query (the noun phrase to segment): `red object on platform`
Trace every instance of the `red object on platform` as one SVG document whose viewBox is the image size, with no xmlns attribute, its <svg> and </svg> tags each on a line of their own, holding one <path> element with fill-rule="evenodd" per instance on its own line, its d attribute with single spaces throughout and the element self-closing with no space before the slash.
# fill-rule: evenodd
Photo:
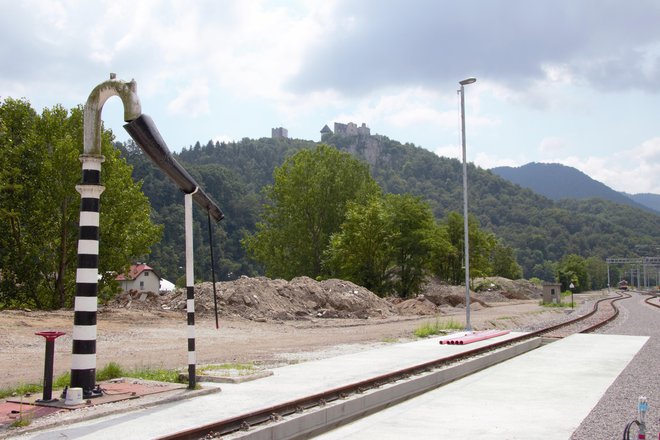
<svg viewBox="0 0 660 440">
<path fill-rule="evenodd" d="M 47 341 L 53 341 L 60 336 L 67 334 L 65 332 L 51 331 L 42 331 L 44 332 L 39 332 L 35 333 L 35 335 L 39 335 L 45 337 Z"/>
<path fill-rule="evenodd" d="M 488 330 L 490 331 L 477 332 L 469 334 L 454 338 L 441 339 L 439 342 L 440 344 L 455 345 L 462 345 L 471 343 L 504 335 L 509 333 L 509 330 L 497 331 L 499 330 Z"/>
</svg>

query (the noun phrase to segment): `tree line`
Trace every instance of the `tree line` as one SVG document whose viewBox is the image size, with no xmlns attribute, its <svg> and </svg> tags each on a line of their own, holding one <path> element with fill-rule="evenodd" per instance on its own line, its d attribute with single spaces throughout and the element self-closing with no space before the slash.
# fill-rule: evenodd
<svg viewBox="0 0 660 440">
<path fill-rule="evenodd" d="M 0 105 L 0 308 L 29 307 L 48 309 L 72 306 L 76 280 L 78 228 L 80 208 L 80 197 L 75 188 L 81 180 L 82 170 L 79 157 L 82 152 L 83 118 L 82 107 L 77 107 L 69 111 L 58 105 L 44 109 L 40 115 L 33 109 L 28 101 L 7 98 Z M 115 274 L 124 272 L 132 261 L 149 253 L 150 247 L 159 241 L 162 228 L 152 222 L 149 201 L 131 175 L 131 168 L 112 145 L 112 133 L 104 129 L 102 136 L 102 153 L 105 158 L 102 170 L 102 181 L 106 187 L 101 198 L 99 265 L 100 272 L 99 291 L 100 299 L 108 299 L 116 293 Z"/>
<path fill-rule="evenodd" d="M 239 142 L 196 144 L 174 155 L 224 210 L 227 218 L 213 231 L 219 280 L 264 274 L 286 277 L 304 274 L 316 277 L 344 277 L 364 285 L 381 294 L 410 295 L 416 291 L 419 274 L 432 274 L 453 285 L 464 281 L 461 164 L 457 160 L 439 157 L 411 144 L 402 144 L 382 136 L 330 136 L 326 145 L 299 139 L 244 139 Z M 27 101 L 6 98 L 0 106 L 0 308 L 22 306 L 53 308 L 71 306 L 75 284 L 77 228 L 80 198 L 75 189 L 81 178 L 82 107 L 67 110 L 57 105 L 38 114 Z M 607 277 L 604 259 L 610 256 L 635 257 L 637 245 L 658 243 L 658 216 L 598 199 L 553 201 L 512 184 L 471 164 L 468 168 L 470 207 L 469 226 L 472 276 L 498 274 L 508 278 L 535 277 L 546 281 L 569 280 L 582 288 L 605 288 Z M 106 188 L 101 199 L 100 295 L 103 301 L 115 294 L 114 276 L 136 261 L 146 261 L 167 278 L 175 281 L 184 274 L 183 195 L 144 155 L 133 142 L 113 142 L 113 133 L 104 129 L 102 147 L 105 160 L 101 179 Z M 206 216 L 196 208 L 194 225 L 195 275 L 198 280 L 210 280 L 210 257 Z M 295 250 L 276 243 L 286 235 L 300 246 Z M 312 200 L 323 200 L 324 212 L 311 211 Z M 612 267 L 612 279 L 617 282 L 622 274 Z M 300 233 L 306 226 L 311 236 Z"/>
</svg>

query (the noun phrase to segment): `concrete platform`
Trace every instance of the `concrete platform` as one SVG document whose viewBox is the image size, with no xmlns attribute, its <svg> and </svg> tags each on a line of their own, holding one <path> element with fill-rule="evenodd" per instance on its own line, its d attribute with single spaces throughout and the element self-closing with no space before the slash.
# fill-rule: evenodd
<svg viewBox="0 0 660 440">
<path fill-rule="evenodd" d="M 44 439 L 57 438 L 80 439 L 113 439 L 118 438 L 151 439 L 257 410 L 309 395 L 411 366 L 460 353 L 518 336 L 522 333 L 511 333 L 500 337 L 465 345 L 439 345 L 439 338 L 431 338 L 404 344 L 394 344 L 350 354 L 272 369 L 274 375 L 253 381 L 237 384 L 222 384 L 222 392 L 143 409 L 80 422 L 66 426 L 24 435 L 18 438 Z M 219 386 L 209 383 L 206 387 Z"/>
<path fill-rule="evenodd" d="M 576 334 L 450 384 L 320 436 L 323 440 L 376 438 L 380 440 L 410 438 L 532 439 L 563 440 L 569 439 L 571 435 L 634 356 L 647 341 L 648 337 L 630 336 Z"/>
<path fill-rule="evenodd" d="M 567 438 L 614 379 L 646 341 L 646 337 L 589 335 L 577 335 L 565 340 L 548 345 L 465 378 L 365 419 L 366 425 L 350 425 L 325 434 L 326 438 L 428 438 L 429 434 L 434 438 L 459 438 L 457 428 L 469 427 L 475 438 Z M 65 438 L 72 439 L 112 439 L 117 438 L 152 439 L 271 406 L 354 382 L 515 337 L 520 333 L 511 333 L 504 336 L 467 345 L 439 345 L 439 337 L 403 344 L 396 344 L 352 354 L 273 369 L 273 376 L 240 384 L 223 384 L 221 392 L 139 410 L 111 415 L 17 437 L 35 439 Z M 251 430 L 246 433 L 254 438 L 284 438 L 294 423 L 310 423 L 313 431 L 316 418 L 328 416 L 321 411 L 308 413 L 301 418 L 270 424 L 266 430 Z M 430 396 L 437 393 L 444 399 L 437 406 Z M 373 400 L 370 394 L 360 405 L 366 405 Z M 520 437 L 506 437 L 511 432 L 523 433 Z M 418 399 L 424 399 L 420 407 L 413 406 Z M 534 436 L 529 433 L 543 432 L 543 437 Z M 404 387 L 403 392 L 416 392 Z M 513 349 L 509 355 L 520 354 Z"/>
</svg>

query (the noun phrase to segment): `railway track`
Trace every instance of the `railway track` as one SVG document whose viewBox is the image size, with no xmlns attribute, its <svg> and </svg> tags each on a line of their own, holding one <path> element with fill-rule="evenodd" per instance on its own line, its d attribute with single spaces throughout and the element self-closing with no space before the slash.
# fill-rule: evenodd
<svg viewBox="0 0 660 440">
<path fill-rule="evenodd" d="M 241 431 L 246 431 L 253 427 L 312 409 L 340 399 L 346 399 L 353 395 L 361 394 L 370 389 L 382 387 L 384 385 L 408 379 L 409 377 L 452 365 L 529 339 L 540 337 L 558 339 L 577 333 L 589 333 L 617 318 L 619 312 L 615 302 L 632 297 L 627 292 L 618 292 L 617 296 L 604 298 L 596 301 L 591 312 L 565 322 L 537 330 L 505 341 L 425 363 L 326 391 L 266 408 L 250 413 L 161 437 L 160 440 L 210 440 Z"/>
<path fill-rule="evenodd" d="M 659 297 L 656 295 L 652 295 L 654 296 L 649 296 L 649 297 L 645 299 L 645 303 L 651 306 L 655 307 L 660 308 L 660 304 L 656 303 L 653 302 L 654 299 Z"/>
</svg>

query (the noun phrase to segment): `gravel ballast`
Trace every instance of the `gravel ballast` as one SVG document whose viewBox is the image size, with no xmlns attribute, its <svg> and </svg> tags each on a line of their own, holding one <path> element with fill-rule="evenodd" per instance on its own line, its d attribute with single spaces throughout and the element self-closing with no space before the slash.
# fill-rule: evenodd
<svg viewBox="0 0 660 440">
<path fill-rule="evenodd" d="M 626 335 L 649 336 L 650 338 L 625 369 L 614 382 L 571 437 L 571 440 L 621 439 L 626 424 L 638 418 L 638 400 L 641 395 L 647 397 L 648 411 L 646 419 L 647 429 L 646 439 L 659 439 L 660 426 L 660 308 L 652 307 L 644 303 L 645 296 L 632 291 L 632 297 L 618 302 L 620 313 L 616 320 L 598 330 L 597 333 Z M 637 428 L 633 426 L 630 437 L 637 439 Z"/>
</svg>

